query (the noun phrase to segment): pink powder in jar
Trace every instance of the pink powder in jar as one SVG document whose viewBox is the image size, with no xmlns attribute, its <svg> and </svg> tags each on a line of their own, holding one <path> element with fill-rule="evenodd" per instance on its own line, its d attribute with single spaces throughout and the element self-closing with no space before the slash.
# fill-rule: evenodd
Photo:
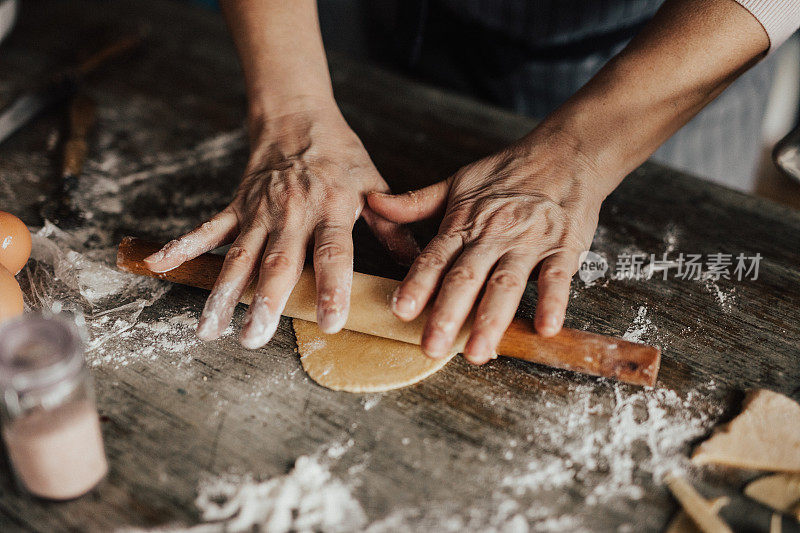
<svg viewBox="0 0 800 533">
<path fill-rule="evenodd" d="M 27 315 L 0 325 L 0 403 L 2 419 L 2 434 L 10 461 L 20 486 L 35 496 L 55 500 L 65 500 L 75 498 L 91 490 L 105 475 L 108 469 L 90 375 L 84 363 L 82 342 L 75 325 L 61 318 L 47 318 L 35 315 Z"/>
<path fill-rule="evenodd" d="M 98 415 L 93 405 L 88 400 L 65 405 L 51 411 L 36 411 L 16 420 L 3 429 L 8 454 L 18 478 L 30 493 L 47 499 L 62 500 L 75 498 L 91 490 L 107 473 L 108 467 L 104 450 Z"/>
</svg>

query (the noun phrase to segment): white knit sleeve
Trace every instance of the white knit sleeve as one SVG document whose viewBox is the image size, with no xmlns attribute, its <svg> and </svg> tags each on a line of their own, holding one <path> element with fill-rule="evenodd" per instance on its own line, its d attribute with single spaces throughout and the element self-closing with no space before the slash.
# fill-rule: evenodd
<svg viewBox="0 0 800 533">
<path fill-rule="evenodd" d="M 770 40 L 770 51 L 775 50 L 800 27 L 800 0 L 735 0 L 755 17 L 764 28 Z"/>
</svg>

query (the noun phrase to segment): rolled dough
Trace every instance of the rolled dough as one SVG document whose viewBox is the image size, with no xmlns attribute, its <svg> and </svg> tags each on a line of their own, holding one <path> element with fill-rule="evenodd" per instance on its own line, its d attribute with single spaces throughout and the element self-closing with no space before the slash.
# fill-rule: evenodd
<svg viewBox="0 0 800 533">
<path fill-rule="evenodd" d="M 792 515 L 800 522 L 800 474 L 778 474 L 764 477 L 756 480 L 747 485 L 744 492 L 748 496 L 776 510 Z"/>
<path fill-rule="evenodd" d="M 742 468 L 783 472 L 800 472 L 800 405 L 788 397 L 766 389 L 759 389 L 748 393 L 742 412 L 730 422 L 716 431 L 711 438 L 701 444 L 695 452 L 691 460 L 697 464 L 719 464 Z"/>
<path fill-rule="evenodd" d="M 426 356 L 418 345 L 347 330 L 331 335 L 323 334 L 315 323 L 295 318 L 293 322 L 302 365 L 309 377 L 322 386 L 335 390 L 358 393 L 379 392 L 400 388 L 419 382 L 445 366 L 455 353 L 437 361 Z"/>
<path fill-rule="evenodd" d="M 429 308 L 424 309 L 416 319 L 406 322 L 397 318 L 391 310 L 391 301 L 395 290 L 401 282 L 369 275 L 354 271 L 351 290 L 351 301 L 358 304 L 351 307 L 344 329 L 373 336 L 385 337 L 406 343 L 419 344 L 425 324 L 429 315 Z M 309 321 L 316 321 L 316 290 L 314 269 L 308 267 L 303 270 L 297 283 L 285 305 L 282 315 Z M 471 316 L 457 333 L 454 344 L 454 350 L 458 352 L 462 351 L 466 343 L 471 327 Z M 241 296 L 240 301 L 249 305 L 253 301 L 254 283 Z"/>
</svg>

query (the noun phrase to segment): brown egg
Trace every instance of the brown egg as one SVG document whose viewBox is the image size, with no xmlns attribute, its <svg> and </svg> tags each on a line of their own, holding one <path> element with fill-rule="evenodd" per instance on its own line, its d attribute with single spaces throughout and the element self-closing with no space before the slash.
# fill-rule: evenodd
<svg viewBox="0 0 800 533">
<path fill-rule="evenodd" d="M 27 262 L 31 251 L 31 236 L 25 224 L 18 217 L 6 212 L 0 211 L 0 265 L 4 266 L 8 271 L 15 275 L 20 271 Z"/>
<path fill-rule="evenodd" d="M 22 291 L 14 276 L 4 267 L 0 264 L 0 322 L 21 315 L 24 309 Z"/>
</svg>

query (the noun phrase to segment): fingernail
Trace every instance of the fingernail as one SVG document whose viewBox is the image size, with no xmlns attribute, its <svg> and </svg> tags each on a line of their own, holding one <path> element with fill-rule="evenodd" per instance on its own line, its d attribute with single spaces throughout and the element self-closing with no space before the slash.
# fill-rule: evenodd
<svg viewBox="0 0 800 533">
<path fill-rule="evenodd" d="M 436 359 L 445 357 L 448 353 L 451 347 L 451 344 L 445 336 L 439 333 L 433 333 L 429 338 L 424 349 L 425 353 L 429 356 Z"/>
<path fill-rule="evenodd" d="M 231 307 L 229 311 L 232 315 L 232 309 L 233 305 L 230 301 L 233 290 L 232 287 L 221 287 L 213 291 L 207 300 L 196 331 L 197 336 L 202 340 L 207 341 L 217 339 L 220 335 L 221 331 L 227 324 L 222 324 L 222 320 L 225 315 L 227 307 Z"/>
<path fill-rule="evenodd" d="M 164 260 L 168 257 L 174 259 L 185 260 L 185 257 L 179 256 L 185 252 L 186 242 L 179 239 L 175 239 L 163 246 L 161 250 L 144 259 L 145 262 L 150 263 L 156 263 Z M 177 268 L 177 265 L 168 269 L 160 270 L 151 270 L 158 273 L 162 273 Z"/>
<path fill-rule="evenodd" d="M 341 330 L 344 325 L 346 318 L 340 310 L 336 309 L 318 309 L 317 312 L 318 327 L 323 333 L 330 334 L 336 333 Z"/>
<path fill-rule="evenodd" d="M 240 342 L 242 346 L 248 349 L 257 349 L 265 345 L 273 336 L 277 328 L 279 321 L 279 315 L 272 310 L 267 297 L 256 297 L 251 304 L 247 317 L 240 336 Z"/>
<path fill-rule="evenodd" d="M 397 314 L 404 315 L 408 315 L 414 312 L 416 308 L 416 303 L 414 299 L 406 295 L 399 295 L 396 289 L 392 299 L 392 310 Z"/>
<path fill-rule="evenodd" d="M 550 314 L 545 316 L 542 324 L 540 333 L 544 335 L 553 335 L 557 333 L 559 325 L 559 319 L 557 315 Z"/>
<path fill-rule="evenodd" d="M 151 263 L 158 262 L 164 259 L 165 254 L 163 250 L 161 250 L 149 256 L 144 259 L 144 262 Z"/>
<path fill-rule="evenodd" d="M 196 333 L 199 338 L 204 341 L 208 341 L 213 340 L 218 337 L 214 333 L 218 328 L 219 319 L 216 315 L 209 314 L 204 311 L 200 318 Z"/>
<path fill-rule="evenodd" d="M 341 330 L 346 321 L 351 283 L 351 280 L 347 280 L 342 286 L 321 292 L 318 296 L 316 311 L 317 323 L 319 328 L 323 333 L 330 334 L 336 333 Z"/>
<path fill-rule="evenodd" d="M 464 354 L 466 359 L 471 363 L 476 364 L 481 364 L 490 359 L 493 352 L 485 338 L 480 337 L 470 342 Z"/>
</svg>

